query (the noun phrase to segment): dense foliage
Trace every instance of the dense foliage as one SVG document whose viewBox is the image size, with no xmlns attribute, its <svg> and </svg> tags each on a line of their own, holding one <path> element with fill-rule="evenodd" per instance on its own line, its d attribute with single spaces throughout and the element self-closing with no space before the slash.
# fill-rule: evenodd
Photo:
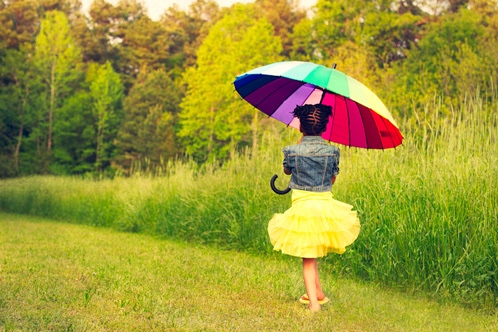
<svg viewBox="0 0 498 332">
<path fill-rule="evenodd" d="M 340 70 L 364 83 L 377 93 L 396 117 L 414 120 L 424 116 L 421 111 L 436 97 L 441 98 L 443 105 L 438 111 L 446 116 L 469 96 L 479 93 L 484 97 L 495 88 L 498 71 L 498 8 L 495 0 L 447 1 L 410 1 L 320 0 L 307 13 L 293 0 L 258 0 L 250 4 L 221 8 L 212 0 L 197 0 L 185 11 L 173 7 L 164 12 L 159 21 L 150 20 L 142 4 L 134 0 L 121 0 L 116 6 L 101 0 L 94 0 L 87 17 L 80 12 L 80 2 L 72 0 L 5 0 L 0 2 L 0 177 L 34 174 L 128 173 L 133 164 L 156 166 L 169 159 L 191 155 L 198 163 L 216 159 L 222 161 L 229 157 L 229 152 L 257 145 L 264 133 L 275 131 L 276 125 L 239 100 L 230 83 L 236 76 L 257 66 L 281 60 L 311 61 L 330 66 L 334 61 Z"/>
</svg>

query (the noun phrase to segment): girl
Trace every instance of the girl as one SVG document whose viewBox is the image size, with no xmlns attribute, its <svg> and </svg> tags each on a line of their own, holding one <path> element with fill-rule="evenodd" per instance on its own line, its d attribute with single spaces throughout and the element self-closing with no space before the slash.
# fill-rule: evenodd
<svg viewBox="0 0 498 332">
<path fill-rule="evenodd" d="M 294 116 L 300 120 L 300 129 L 303 135 L 298 145 L 287 146 L 283 149 L 284 157 L 284 173 L 291 176 L 289 186 L 292 190 L 292 207 L 282 214 L 275 214 L 269 223 L 268 229 L 271 242 L 275 250 L 280 250 L 285 254 L 303 258 L 303 274 L 306 292 L 300 299 L 301 303 L 309 303 L 309 310 L 320 311 L 320 304 L 327 303 L 328 299 L 321 289 L 316 262 L 316 258 L 325 256 L 329 252 L 341 254 L 345 252 L 345 247 L 354 242 L 360 232 L 360 224 L 356 212 L 352 210 L 352 206 L 332 199 L 331 190 L 339 171 L 338 167 L 340 152 L 336 146 L 330 145 L 320 136 L 326 129 L 329 117 L 332 113 L 331 107 L 324 104 L 297 106 L 293 112 Z"/>
</svg>

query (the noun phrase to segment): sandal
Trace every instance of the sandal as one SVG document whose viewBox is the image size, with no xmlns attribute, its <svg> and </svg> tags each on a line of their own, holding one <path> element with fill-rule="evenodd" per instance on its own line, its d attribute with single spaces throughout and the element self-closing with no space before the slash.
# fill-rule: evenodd
<svg viewBox="0 0 498 332">
<path fill-rule="evenodd" d="M 309 304 L 309 300 L 306 293 L 304 295 L 300 297 L 299 302 L 303 304 Z M 318 300 L 318 302 L 321 306 L 322 305 L 330 301 L 326 296 L 323 300 Z"/>
</svg>

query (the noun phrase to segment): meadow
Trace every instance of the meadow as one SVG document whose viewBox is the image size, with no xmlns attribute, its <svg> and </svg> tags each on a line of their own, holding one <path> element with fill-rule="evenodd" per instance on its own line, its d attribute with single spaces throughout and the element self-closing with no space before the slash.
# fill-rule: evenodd
<svg viewBox="0 0 498 332">
<path fill-rule="evenodd" d="M 322 269 L 342 275 L 349 275 L 417 293 L 423 291 L 438 299 L 449 299 L 474 307 L 495 308 L 498 302 L 498 123 L 495 96 L 469 97 L 459 109 L 449 111 L 436 100 L 414 118 L 401 121 L 400 127 L 405 139 L 402 147 L 387 151 L 371 151 L 341 147 L 340 173 L 333 190 L 335 198 L 353 205 L 358 212 L 362 226 L 360 236 L 344 255 L 332 255 L 323 260 Z M 278 187 L 284 187 L 288 178 L 282 172 L 282 147 L 299 140 L 298 132 L 282 129 L 281 134 L 267 133 L 258 144 L 259 148 L 238 153 L 232 151 L 232 158 L 221 166 L 217 161 L 200 166 L 188 160 L 169 161 L 160 167 L 143 172 L 138 170 L 130 177 L 117 176 L 111 179 L 97 179 L 78 177 L 37 176 L 2 180 L 0 184 L 0 211 L 34 215 L 89 225 L 110 227 L 121 231 L 147 233 L 216 247 L 268 254 L 272 252 L 266 230 L 268 221 L 275 212 L 282 212 L 290 206 L 290 195 L 277 196 L 270 190 L 269 181 L 273 174 L 279 174 Z"/>
<path fill-rule="evenodd" d="M 438 303 L 419 294 L 410 295 L 390 290 L 377 283 L 356 281 L 346 277 L 322 273 L 322 285 L 332 301 L 322 307 L 322 312 L 314 314 L 296 300 L 304 293 L 299 258 L 278 255 L 264 256 L 242 252 L 228 251 L 184 241 L 173 241 L 140 234 L 124 233 L 109 229 L 65 223 L 37 217 L 0 213 L 0 331 L 350 331 L 439 331 L 497 331 L 498 316 L 477 310 L 469 310 L 455 303 Z"/>
</svg>

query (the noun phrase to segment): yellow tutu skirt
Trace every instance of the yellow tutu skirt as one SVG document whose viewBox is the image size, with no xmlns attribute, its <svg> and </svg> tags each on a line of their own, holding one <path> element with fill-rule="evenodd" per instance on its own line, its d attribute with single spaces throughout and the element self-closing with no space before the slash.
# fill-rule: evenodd
<svg viewBox="0 0 498 332">
<path fill-rule="evenodd" d="M 331 192 L 311 192 L 292 189 L 292 207 L 282 214 L 275 214 L 269 223 L 268 229 L 271 242 L 275 250 L 280 250 L 285 254 L 300 257 L 311 258 L 322 257 L 331 252 L 341 254 L 345 252 L 345 247 L 353 243 L 359 235 L 360 225 L 356 210 L 352 211 L 353 206 L 333 199 Z"/>
</svg>

